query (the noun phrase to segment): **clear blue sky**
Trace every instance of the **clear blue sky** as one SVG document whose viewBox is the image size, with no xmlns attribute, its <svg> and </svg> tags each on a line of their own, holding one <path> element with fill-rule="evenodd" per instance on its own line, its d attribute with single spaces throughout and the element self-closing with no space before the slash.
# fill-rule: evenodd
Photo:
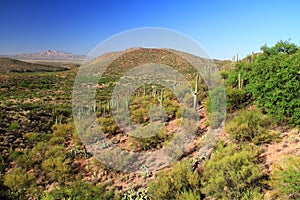
<svg viewBox="0 0 300 200">
<path fill-rule="evenodd" d="M 210 57 L 221 59 L 231 59 L 234 54 L 239 53 L 241 58 L 254 51 L 258 51 L 263 44 L 272 45 L 279 40 L 290 40 L 300 46 L 300 1 L 280 0 L 240 0 L 236 1 L 196 0 L 192 1 L 158 0 L 115 1 L 111 0 L 102 1 L 50 0 L 0 0 L 0 54 L 10 54 L 41 51 L 50 49 L 83 54 L 87 54 L 100 42 L 117 33 L 131 29 L 145 27 L 159 27 L 173 29 L 189 36 L 198 42 L 207 52 Z"/>
</svg>

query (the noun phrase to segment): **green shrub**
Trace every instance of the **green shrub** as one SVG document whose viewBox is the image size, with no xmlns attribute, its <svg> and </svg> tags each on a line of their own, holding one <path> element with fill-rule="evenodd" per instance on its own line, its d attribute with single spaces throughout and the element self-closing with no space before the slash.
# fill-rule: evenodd
<svg viewBox="0 0 300 200">
<path fill-rule="evenodd" d="M 78 182 L 73 182 L 69 185 L 61 187 L 56 188 L 53 190 L 44 194 L 41 200 L 54 200 L 58 199 L 67 200 L 92 200 L 90 199 L 97 200 L 110 200 L 118 196 L 111 191 L 106 191 L 104 187 L 100 185 L 96 185 L 89 183 L 88 183 L 81 181 L 76 181 Z"/>
<path fill-rule="evenodd" d="M 141 124 L 146 123 L 149 119 L 149 115 L 148 117 L 149 110 L 144 108 L 138 108 L 140 109 L 133 110 L 131 113 L 132 120 L 137 123 Z"/>
<path fill-rule="evenodd" d="M 258 55 L 253 62 L 240 62 L 235 65 L 235 70 L 228 76 L 228 82 L 232 87 L 236 87 L 238 80 L 238 75 L 242 76 L 245 89 L 251 94 L 259 108 L 270 115 L 275 120 L 279 123 L 290 124 L 288 125 L 295 126 L 300 125 L 300 108 L 299 95 L 300 87 L 299 83 L 300 77 L 299 69 L 300 61 L 300 51 L 295 44 L 284 41 L 280 41 L 272 47 L 262 46 L 263 53 Z"/>
<path fill-rule="evenodd" d="M 55 146 L 56 145 L 60 145 L 64 144 L 65 140 L 65 138 L 61 137 L 53 137 L 49 140 L 49 144 Z"/>
<path fill-rule="evenodd" d="M 203 186 L 201 190 L 206 196 L 210 198 L 223 199 L 241 199 L 244 195 L 246 193 L 252 190 L 256 189 L 260 191 L 263 180 L 264 182 L 265 174 L 262 166 L 258 165 L 258 154 L 259 152 L 249 146 L 245 146 L 241 148 L 234 144 L 229 145 L 225 147 L 221 142 L 216 150 L 212 155 L 210 159 L 205 164 L 203 170 L 203 176 L 201 182 Z"/>
<path fill-rule="evenodd" d="M 288 156 L 282 160 L 282 163 L 278 163 L 278 164 L 275 169 L 275 171 L 272 178 L 273 180 L 273 186 L 277 195 L 278 199 L 300 199 L 300 157 L 296 157 Z"/>
<path fill-rule="evenodd" d="M 201 200 L 201 195 L 200 195 L 194 191 L 192 190 L 186 190 L 182 192 L 178 195 L 177 194 L 176 200 Z"/>
<path fill-rule="evenodd" d="M 244 108 L 248 103 L 248 101 L 250 97 L 247 91 L 242 89 L 234 89 L 229 87 L 227 88 L 226 89 L 226 96 L 227 110 L 228 112 L 232 112 L 238 109 Z"/>
<path fill-rule="evenodd" d="M 61 137 L 67 139 L 67 138 L 72 136 L 73 135 L 75 131 L 75 127 L 71 124 L 70 123 L 68 124 L 56 124 L 52 126 L 53 134 L 52 138 L 53 137 Z"/>
<path fill-rule="evenodd" d="M 215 88 L 214 89 L 209 91 L 209 96 L 205 101 L 204 106 L 206 109 L 208 115 L 209 123 L 210 127 L 214 129 L 219 127 L 222 126 L 223 123 L 226 117 L 226 100 L 225 91 L 224 87 L 220 86 Z"/>
<path fill-rule="evenodd" d="M 36 143 L 41 141 L 48 140 L 50 139 L 52 135 L 50 134 L 40 133 L 34 132 L 31 132 L 24 134 L 23 137 L 24 138 L 28 140 L 28 141 L 33 143 L 37 142 Z"/>
<path fill-rule="evenodd" d="M 31 174 L 26 171 L 26 170 L 19 167 L 15 167 L 17 168 L 14 168 L 10 171 L 4 175 L 4 185 L 9 187 L 10 188 L 20 196 L 21 199 L 25 193 L 29 191 L 30 191 L 34 184 L 35 177 Z"/>
<path fill-rule="evenodd" d="M 269 129 L 271 122 L 269 118 L 265 115 L 261 114 L 260 112 L 255 110 L 250 110 L 252 111 L 244 111 L 237 116 L 230 120 L 228 124 L 226 126 L 226 131 L 231 137 L 233 139 L 237 142 L 251 142 L 257 145 L 270 142 L 277 138 L 278 138 L 278 134 L 272 134 Z"/>
<path fill-rule="evenodd" d="M 164 106 L 164 108 L 166 112 L 169 115 L 167 116 L 175 117 L 175 116 L 179 118 L 181 114 L 181 111 L 180 106 L 176 101 L 166 100 Z"/>
<path fill-rule="evenodd" d="M 18 130 L 20 127 L 19 123 L 15 122 L 13 122 L 9 125 L 8 129 L 9 131 Z"/>
<path fill-rule="evenodd" d="M 16 159 L 22 155 L 23 154 L 18 151 L 14 151 L 10 154 L 9 159 L 13 160 Z"/>
<path fill-rule="evenodd" d="M 71 172 L 72 172 L 71 167 L 71 160 L 67 155 L 65 151 L 65 148 L 61 146 L 53 146 L 45 151 L 45 155 L 42 161 L 41 166 L 43 171 L 52 181 L 57 182 L 58 182 L 64 185 L 65 181 L 69 180 L 72 175 Z"/>
<path fill-rule="evenodd" d="M 115 135 L 118 128 L 118 127 L 115 121 L 112 117 L 106 118 L 101 117 L 101 118 L 98 119 L 100 124 L 100 126 L 103 132 L 106 133 L 113 135 Z"/>
<path fill-rule="evenodd" d="M 130 142 L 133 147 L 138 148 L 144 150 L 148 150 L 152 148 L 156 148 L 159 144 L 163 145 L 161 144 L 166 141 L 168 138 L 166 132 L 162 126 L 160 130 L 160 126 L 161 125 L 152 123 L 153 124 L 150 124 L 146 127 L 137 128 L 137 130 L 135 130 L 129 138 Z M 146 137 L 144 136 L 149 136 L 151 137 Z M 151 135 L 155 135 L 154 136 L 150 136 Z"/>
<path fill-rule="evenodd" d="M 15 163 L 20 167 L 24 169 L 29 169 L 30 167 L 33 168 L 36 161 L 36 157 L 34 156 L 36 156 L 32 150 L 30 149 L 25 149 L 23 153 L 15 159 Z"/>
<path fill-rule="evenodd" d="M 182 161 L 184 162 L 179 162 L 174 165 L 171 171 L 162 171 L 158 176 L 156 180 L 150 182 L 148 189 L 148 194 L 151 199 L 155 200 L 168 199 L 168 200 L 175 199 L 179 199 L 182 197 L 188 197 L 186 196 L 196 197 L 201 195 L 200 190 L 200 178 L 197 172 L 192 170 L 191 163 L 188 161 Z"/>
<path fill-rule="evenodd" d="M 71 165 L 70 167 L 71 162 L 70 158 L 66 158 L 65 156 L 58 156 L 56 157 L 51 157 L 47 159 L 45 159 L 42 163 L 42 168 L 44 173 L 53 181 L 63 184 L 70 179 L 71 175 Z"/>
</svg>

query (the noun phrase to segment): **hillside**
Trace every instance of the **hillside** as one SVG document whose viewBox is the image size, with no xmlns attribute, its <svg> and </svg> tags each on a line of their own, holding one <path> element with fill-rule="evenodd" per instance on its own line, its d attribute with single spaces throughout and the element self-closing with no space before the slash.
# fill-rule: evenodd
<svg viewBox="0 0 300 200">
<path fill-rule="evenodd" d="M 10 58 L 4 57 L 0 57 L 0 73 L 19 72 L 46 72 L 63 71 L 68 69 L 66 68 L 65 68 L 57 66 L 43 64 L 33 63 L 22 61 Z"/>
<path fill-rule="evenodd" d="M 212 116 L 220 113 L 212 112 L 214 105 L 209 95 L 219 95 L 220 89 L 208 91 L 208 87 L 191 64 L 177 54 L 163 49 L 134 48 L 121 52 L 110 53 L 94 59 L 88 64 L 96 69 L 102 58 L 117 57 L 108 67 L 96 84 L 91 86 L 96 90 L 96 99 L 94 107 L 82 102 L 80 107 L 72 107 L 72 94 L 77 73 L 80 69 L 76 68 L 70 70 L 50 73 L 14 73 L 0 74 L 0 123 L 0 199 L 40 199 L 44 200 L 61 199 L 80 199 L 123 200 L 140 199 L 151 200 L 160 199 L 189 200 L 214 199 L 299 199 L 300 165 L 299 110 L 299 72 L 300 50 L 294 47 L 285 53 L 281 51 L 290 44 L 280 43 L 274 47 L 267 48 L 251 60 L 245 59 L 236 62 L 226 61 L 215 61 L 221 71 L 223 83 L 226 91 L 227 115 L 225 127 L 220 132 L 219 143 L 213 145 L 217 138 L 209 134 L 212 126 L 219 123 Z M 124 103 L 111 98 L 113 90 L 124 74 L 135 67 L 147 63 L 158 63 L 167 65 L 179 71 L 193 87 L 197 84 L 196 109 L 199 117 L 195 123 L 183 113 L 191 114 L 191 110 L 183 110 L 182 105 L 175 95 L 172 89 L 168 89 L 158 84 L 145 84 L 138 87 Z M 189 131 L 196 129 L 195 137 L 189 146 L 183 150 L 183 154 L 171 165 L 155 171 L 150 168 L 156 161 L 152 160 L 142 165 L 138 172 L 127 173 L 98 160 L 99 155 L 106 155 L 108 161 L 117 161 L 121 166 L 130 167 L 135 165 L 134 157 L 102 152 L 99 150 L 108 150 L 112 144 L 130 153 L 145 153 L 150 154 L 162 148 L 175 138 L 182 127 Z M 147 134 L 153 130 L 151 124 L 160 105 L 165 111 L 165 117 L 161 129 L 155 129 L 155 135 L 151 137 L 137 137 L 120 128 L 113 111 L 114 106 L 118 114 L 128 108 L 131 121 L 142 128 L 133 131 L 138 135 Z M 104 135 L 93 131 L 98 129 L 85 121 L 91 114 L 95 114 Z M 188 90 L 182 101 L 193 107 L 194 97 Z M 91 127 L 79 136 L 78 123 L 84 127 Z M 85 93 L 88 85 L 80 79 Z M 111 143 L 102 142 L 103 135 Z M 201 63 L 205 61 L 201 58 L 193 57 Z M 200 151 L 203 144 L 207 151 Z M 204 68 L 209 73 L 210 68 Z"/>
</svg>

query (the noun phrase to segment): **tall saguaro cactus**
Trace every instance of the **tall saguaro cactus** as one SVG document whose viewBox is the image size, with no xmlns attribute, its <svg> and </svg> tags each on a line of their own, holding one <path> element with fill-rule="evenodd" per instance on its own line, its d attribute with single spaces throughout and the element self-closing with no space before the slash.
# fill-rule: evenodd
<svg viewBox="0 0 300 200">
<path fill-rule="evenodd" d="M 194 104 L 194 109 L 196 109 L 197 103 L 198 88 L 199 80 L 200 76 L 198 73 L 196 76 L 195 86 L 194 97 L 194 102 L 193 106 Z"/>
<path fill-rule="evenodd" d="M 153 88 L 152 93 L 154 99 L 156 96 L 156 90 L 157 86 L 155 85 L 153 85 L 152 88 Z"/>
<path fill-rule="evenodd" d="M 238 75 L 238 87 L 239 89 L 243 89 L 243 77 L 242 79 L 240 72 Z"/>
<path fill-rule="evenodd" d="M 163 104 L 164 96 L 163 98 L 164 93 L 164 89 L 162 88 L 160 97 L 158 97 L 158 101 L 159 101 L 161 106 L 163 106 Z"/>
</svg>

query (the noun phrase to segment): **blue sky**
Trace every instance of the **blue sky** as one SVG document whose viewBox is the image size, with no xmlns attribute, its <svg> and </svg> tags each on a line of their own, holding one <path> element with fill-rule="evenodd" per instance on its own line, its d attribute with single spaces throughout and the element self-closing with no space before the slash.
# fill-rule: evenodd
<svg viewBox="0 0 300 200">
<path fill-rule="evenodd" d="M 206 51 L 210 57 L 220 59 L 230 59 L 238 52 L 241 58 L 254 51 L 258 51 L 263 44 L 273 45 L 280 40 L 289 40 L 300 46 L 300 1 L 284 0 L 248 0 L 228 1 L 206 0 L 182 1 L 156 0 L 120 1 L 108 0 L 104 1 L 48 0 L 18 0 L 1 0 L 0 7 L 0 54 L 9 54 L 44 51 L 50 49 L 83 54 L 87 54 L 101 42 L 115 34 L 131 29 L 146 27 L 161 27 L 175 30 L 183 33 L 197 41 Z"/>
</svg>

